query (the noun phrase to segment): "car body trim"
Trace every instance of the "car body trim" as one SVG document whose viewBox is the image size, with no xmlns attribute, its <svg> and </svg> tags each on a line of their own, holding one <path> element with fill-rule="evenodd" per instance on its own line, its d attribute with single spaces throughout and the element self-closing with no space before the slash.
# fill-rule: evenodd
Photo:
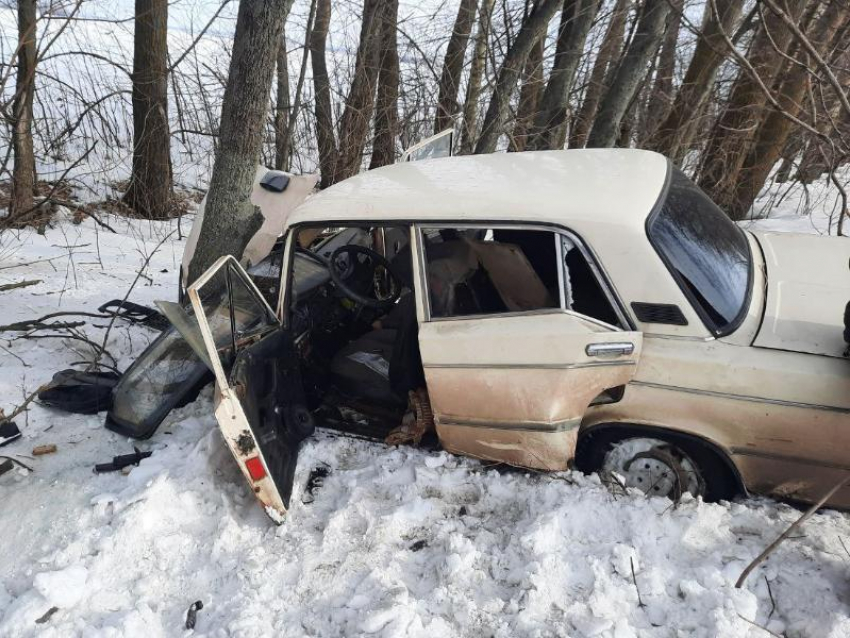
<svg viewBox="0 0 850 638">
<path fill-rule="evenodd" d="M 556 364 L 532 363 L 510 363 L 504 364 L 470 363 L 423 364 L 423 368 L 436 369 L 560 369 L 574 369 L 604 367 L 619 366 L 635 366 L 637 361 L 631 360 L 615 360 L 611 361 L 593 361 L 578 363 Z"/>
<path fill-rule="evenodd" d="M 458 426 L 491 429 L 556 433 L 574 430 L 580 426 L 581 417 L 552 422 L 537 422 L 533 421 L 519 422 L 504 422 L 464 418 L 446 417 L 437 421 L 437 426 Z"/>
<path fill-rule="evenodd" d="M 693 388 L 682 387 L 637 380 L 633 380 L 631 384 L 642 386 L 714 397 L 776 405 L 834 412 L 845 414 L 850 414 L 850 409 L 841 407 L 807 403 L 747 395 L 743 395 Z"/>
<path fill-rule="evenodd" d="M 744 448 L 734 447 L 730 449 L 730 454 L 738 456 L 751 456 L 785 462 L 791 462 L 827 468 L 845 470 L 850 470 L 850 465 L 815 460 L 810 458 L 787 455 Z"/>
</svg>

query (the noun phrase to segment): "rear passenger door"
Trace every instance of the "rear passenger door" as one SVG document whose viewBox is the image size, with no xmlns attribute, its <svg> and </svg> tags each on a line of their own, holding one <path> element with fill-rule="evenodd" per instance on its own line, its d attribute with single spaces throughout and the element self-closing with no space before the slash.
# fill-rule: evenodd
<svg viewBox="0 0 850 638">
<path fill-rule="evenodd" d="M 628 329 L 625 319 L 605 286 L 590 256 L 574 237 L 545 229 L 446 227 L 417 228 L 418 269 L 421 290 L 419 341 L 426 381 L 441 443 L 451 451 L 518 466 L 561 471 L 573 457 L 579 425 L 587 407 L 596 401 L 615 401 L 634 374 L 642 343 L 642 334 Z M 581 309 L 604 319 L 583 314 Z"/>
</svg>

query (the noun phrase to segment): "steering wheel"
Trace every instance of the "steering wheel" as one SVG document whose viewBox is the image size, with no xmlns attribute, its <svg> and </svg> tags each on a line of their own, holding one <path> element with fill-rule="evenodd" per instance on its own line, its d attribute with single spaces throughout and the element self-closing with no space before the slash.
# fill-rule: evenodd
<svg viewBox="0 0 850 638">
<path fill-rule="evenodd" d="M 348 244 L 335 250 L 329 258 L 329 273 L 333 282 L 346 297 L 362 305 L 380 310 L 385 310 L 390 308 L 400 296 L 402 288 L 402 281 L 393 270 L 389 262 L 384 256 L 369 248 L 352 244 Z M 368 296 L 354 289 L 347 281 L 355 271 L 357 264 L 369 266 L 369 280 L 374 283 L 377 269 L 382 268 L 389 274 L 392 281 L 392 292 L 390 296 L 382 299 L 372 296 Z M 375 291 L 373 286 L 373 296 Z"/>
</svg>

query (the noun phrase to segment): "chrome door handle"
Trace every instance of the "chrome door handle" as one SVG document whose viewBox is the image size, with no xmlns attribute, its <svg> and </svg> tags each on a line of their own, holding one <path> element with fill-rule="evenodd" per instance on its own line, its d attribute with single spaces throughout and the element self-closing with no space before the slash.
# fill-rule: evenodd
<svg viewBox="0 0 850 638">
<path fill-rule="evenodd" d="M 585 351 L 587 356 L 618 356 L 629 355 L 633 353 L 635 348 L 634 344 L 630 342 L 611 342 L 609 343 L 594 343 L 587 345 Z"/>
</svg>

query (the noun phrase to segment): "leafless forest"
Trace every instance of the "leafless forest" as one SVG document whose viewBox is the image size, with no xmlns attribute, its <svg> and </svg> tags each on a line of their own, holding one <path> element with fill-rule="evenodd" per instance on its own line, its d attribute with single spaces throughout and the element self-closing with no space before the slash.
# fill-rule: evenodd
<svg viewBox="0 0 850 638">
<path fill-rule="evenodd" d="M 405 147 L 446 128 L 454 128 L 456 154 L 592 147 L 636 147 L 657 150 L 685 169 L 735 220 L 764 214 L 774 200 L 754 204 L 765 187 L 775 182 L 798 188 L 827 180 L 835 203 L 835 232 L 843 235 L 846 200 L 842 168 L 850 158 L 850 2 L 843 0 L 473 0 L 411 2 L 395 0 L 203 1 L 135 0 L 135 4 L 85 0 L 7 0 L 0 12 L 0 112 L 4 121 L 0 134 L 0 205 L 7 209 L 0 226 L 44 225 L 58 204 L 86 216 L 97 205 L 151 219 L 179 215 L 192 193 L 207 189 L 216 153 L 231 156 L 218 170 L 253 174 L 253 141 L 261 140 L 263 164 L 297 172 L 320 170 L 322 187 L 394 161 Z M 226 102 L 228 76 L 239 99 Z"/>
</svg>

